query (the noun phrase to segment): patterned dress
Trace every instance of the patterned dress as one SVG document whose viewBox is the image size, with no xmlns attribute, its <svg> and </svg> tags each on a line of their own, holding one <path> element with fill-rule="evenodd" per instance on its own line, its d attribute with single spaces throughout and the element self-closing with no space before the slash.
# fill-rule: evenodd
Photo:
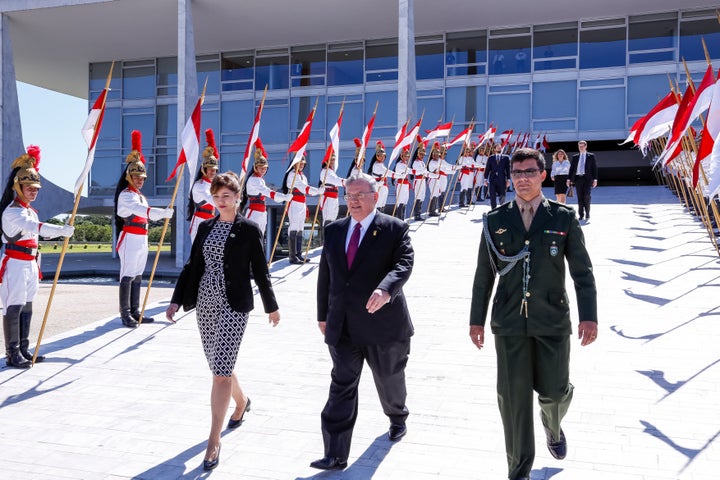
<svg viewBox="0 0 720 480">
<path fill-rule="evenodd" d="M 205 270 L 200 283 L 197 305 L 197 320 L 205 355 L 212 373 L 217 376 L 230 376 L 234 369 L 239 349 L 248 320 L 249 312 L 236 312 L 230 307 L 226 293 L 223 269 L 225 244 L 233 222 L 218 221 L 208 235 L 203 245 L 203 255 L 205 263 Z"/>
</svg>

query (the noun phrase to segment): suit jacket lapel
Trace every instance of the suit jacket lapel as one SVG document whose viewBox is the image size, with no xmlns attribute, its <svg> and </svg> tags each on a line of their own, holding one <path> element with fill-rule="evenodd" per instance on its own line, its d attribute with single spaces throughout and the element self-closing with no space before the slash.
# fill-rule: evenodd
<svg viewBox="0 0 720 480">
<path fill-rule="evenodd" d="M 341 220 L 342 224 L 340 230 L 342 233 L 341 237 L 338 240 L 333 247 L 336 251 L 338 258 L 343 258 L 346 260 L 343 262 L 343 268 L 347 271 L 347 256 L 345 248 L 345 244 L 347 237 L 349 227 L 350 223 L 350 217 L 348 216 Z"/>
</svg>

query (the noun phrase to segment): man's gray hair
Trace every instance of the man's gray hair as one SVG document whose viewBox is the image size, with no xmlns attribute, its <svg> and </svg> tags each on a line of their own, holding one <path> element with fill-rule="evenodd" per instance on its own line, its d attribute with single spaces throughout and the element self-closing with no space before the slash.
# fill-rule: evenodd
<svg viewBox="0 0 720 480">
<path fill-rule="evenodd" d="M 365 173 L 360 172 L 352 174 L 345 182 L 346 187 L 354 183 L 362 182 L 363 183 L 367 183 L 370 188 L 375 192 L 378 192 L 380 184 L 371 176 Z"/>
</svg>

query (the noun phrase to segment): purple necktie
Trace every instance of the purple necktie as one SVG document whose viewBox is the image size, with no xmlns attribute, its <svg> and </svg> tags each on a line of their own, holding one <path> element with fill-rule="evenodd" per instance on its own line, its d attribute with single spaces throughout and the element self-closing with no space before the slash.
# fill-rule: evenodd
<svg viewBox="0 0 720 480">
<path fill-rule="evenodd" d="M 348 269 L 351 267 L 359 246 L 360 241 L 361 225 L 360 223 L 356 223 L 348 245 L 347 252 L 346 251 Z"/>
</svg>

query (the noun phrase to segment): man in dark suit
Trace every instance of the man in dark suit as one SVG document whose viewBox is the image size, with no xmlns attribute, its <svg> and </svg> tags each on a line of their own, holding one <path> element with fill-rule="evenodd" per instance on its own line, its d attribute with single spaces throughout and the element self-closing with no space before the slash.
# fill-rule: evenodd
<svg viewBox="0 0 720 480">
<path fill-rule="evenodd" d="M 319 267 L 317 292 L 318 324 L 328 346 L 333 365 L 329 397 L 321 415 L 321 423 L 324 445 L 324 457 L 311 463 L 312 467 L 325 470 L 346 468 L 353 428 L 358 414 L 358 386 L 364 360 L 369 364 L 383 409 L 390 420 L 389 439 L 396 442 L 407 433 L 405 422 L 409 412 L 405 404 L 406 396 L 405 372 L 413 329 L 402 288 L 412 272 L 414 254 L 405 222 L 376 211 L 377 184 L 372 177 L 358 172 L 345 182 L 346 199 L 350 216 L 325 226 L 325 239 Z"/>
<path fill-rule="evenodd" d="M 575 287 L 579 320 L 577 330 L 582 346 L 590 345 L 597 337 L 597 293 L 592 266 L 579 223 L 571 207 L 543 198 L 541 187 L 546 175 L 544 159 L 538 150 L 522 148 L 513 153 L 511 172 L 516 192 L 516 199 L 490 212 L 485 216 L 472 294 L 469 334 L 474 345 L 480 349 L 484 346 L 486 316 L 491 309 L 491 325 L 497 359 L 497 397 L 504 430 L 509 480 L 529 480 L 535 453 L 535 441 L 533 415 L 533 391 L 537 392 L 541 419 L 546 435 L 547 446 L 553 458 L 564 459 L 568 444 L 560 424 L 573 398 L 573 386 L 569 380 L 570 340 L 572 329 L 564 272 L 569 271 Z M 491 308 L 491 295 L 498 274 L 498 285 Z"/>
<path fill-rule="evenodd" d="M 500 204 L 504 204 L 506 192 L 510 184 L 510 157 L 501 153 L 502 151 L 502 144 L 496 144 L 494 148 L 495 153 L 488 158 L 484 174 L 484 183 L 488 188 L 491 204 L 491 208 L 495 209 L 497 205 L 496 197 L 499 196 Z"/>
<path fill-rule="evenodd" d="M 587 143 L 584 139 L 578 142 L 579 153 L 572 156 L 567 186 L 575 184 L 578 204 L 578 214 L 580 220 L 586 219 L 590 219 L 591 190 L 597 186 L 597 177 L 598 179 L 597 165 L 594 154 L 587 151 Z"/>
</svg>

